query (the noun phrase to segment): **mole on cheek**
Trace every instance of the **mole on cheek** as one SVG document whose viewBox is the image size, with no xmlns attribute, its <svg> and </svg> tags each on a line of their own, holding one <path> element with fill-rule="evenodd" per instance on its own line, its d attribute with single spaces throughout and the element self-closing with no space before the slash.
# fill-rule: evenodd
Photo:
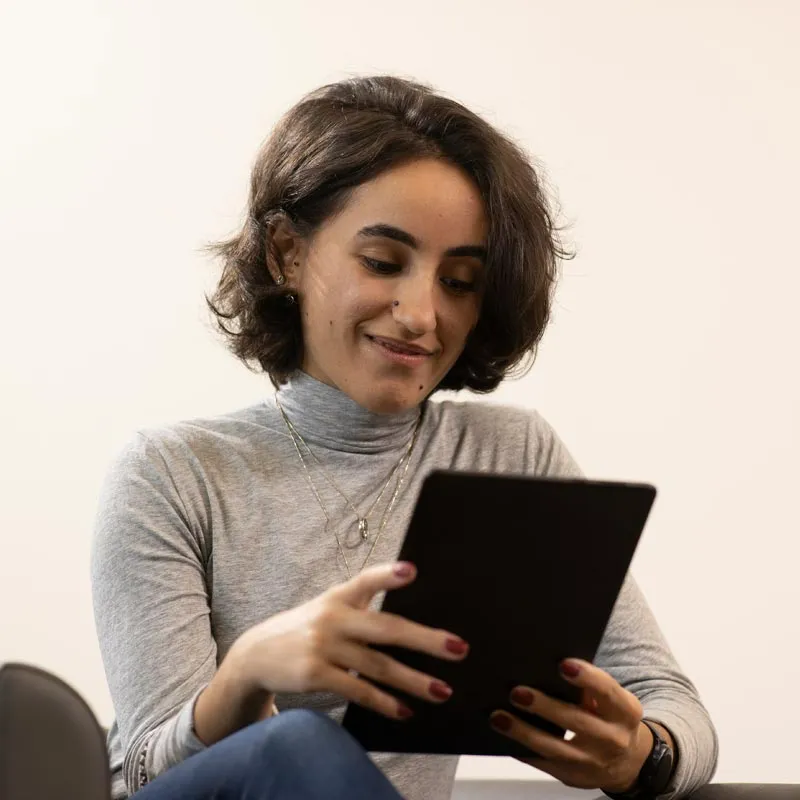
<svg viewBox="0 0 800 800">
<path fill-rule="evenodd" d="M 424 387 L 425 386 L 421 385 L 419 387 L 419 391 L 422 391 Z"/>
<path fill-rule="evenodd" d="M 333 326 L 333 320 L 329 320 L 329 325 L 332 326 Z"/>
</svg>

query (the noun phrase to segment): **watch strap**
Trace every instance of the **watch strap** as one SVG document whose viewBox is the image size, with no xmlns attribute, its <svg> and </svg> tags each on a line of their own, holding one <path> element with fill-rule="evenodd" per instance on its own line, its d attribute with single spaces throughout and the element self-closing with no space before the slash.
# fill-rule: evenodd
<svg viewBox="0 0 800 800">
<path fill-rule="evenodd" d="M 654 800 L 665 791 L 668 785 L 673 761 L 673 754 L 669 745 L 655 726 L 646 719 L 641 720 L 650 730 L 653 736 L 653 746 L 650 753 L 644 763 L 634 786 L 630 791 L 622 793 L 603 792 L 613 800 Z M 670 766 L 667 770 L 667 762 Z"/>
</svg>

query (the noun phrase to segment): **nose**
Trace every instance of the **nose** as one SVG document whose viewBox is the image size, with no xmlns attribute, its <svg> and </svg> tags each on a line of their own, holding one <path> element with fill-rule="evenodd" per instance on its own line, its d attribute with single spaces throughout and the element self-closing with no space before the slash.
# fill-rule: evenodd
<svg viewBox="0 0 800 800">
<path fill-rule="evenodd" d="M 426 277 L 420 276 L 413 278 L 409 277 L 398 285 L 392 308 L 393 316 L 396 322 L 404 327 L 411 333 L 418 336 L 434 331 L 437 324 L 437 317 L 435 303 L 435 296 L 436 288 L 435 283 Z"/>
</svg>

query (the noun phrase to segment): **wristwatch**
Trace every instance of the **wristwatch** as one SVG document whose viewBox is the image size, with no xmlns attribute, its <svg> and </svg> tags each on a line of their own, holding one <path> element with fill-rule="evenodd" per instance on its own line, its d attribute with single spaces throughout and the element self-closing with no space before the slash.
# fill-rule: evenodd
<svg viewBox="0 0 800 800">
<path fill-rule="evenodd" d="M 666 790 L 671 776 L 674 758 L 672 750 L 656 728 L 646 720 L 642 720 L 652 732 L 654 740 L 653 747 L 641 770 L 634 786 L 630 791 L 622 793 L 615 793 L 603 792 L 613 800 L 654 800 Z"/>
</svg>

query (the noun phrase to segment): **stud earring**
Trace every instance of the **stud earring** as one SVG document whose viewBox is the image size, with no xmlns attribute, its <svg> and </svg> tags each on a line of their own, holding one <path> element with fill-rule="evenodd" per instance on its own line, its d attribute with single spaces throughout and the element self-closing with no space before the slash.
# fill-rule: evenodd
<svg viewBox="0 0 800 800">
<path fill-rule="evenodd" d="M 295 305 L 297 301 L 297 297 L 293 294 L 289 294 L 286 298 L 286 300 L 287 304 L 291 305 Z"/>
<path fill-rule="evenodd" d="M 278 275 L 275 279 L 275 281 L 276 285 L 280 286 L 284 285 L 286 280 L 284 275 L 282 274 L 278 274 Z"/>
</svg>

